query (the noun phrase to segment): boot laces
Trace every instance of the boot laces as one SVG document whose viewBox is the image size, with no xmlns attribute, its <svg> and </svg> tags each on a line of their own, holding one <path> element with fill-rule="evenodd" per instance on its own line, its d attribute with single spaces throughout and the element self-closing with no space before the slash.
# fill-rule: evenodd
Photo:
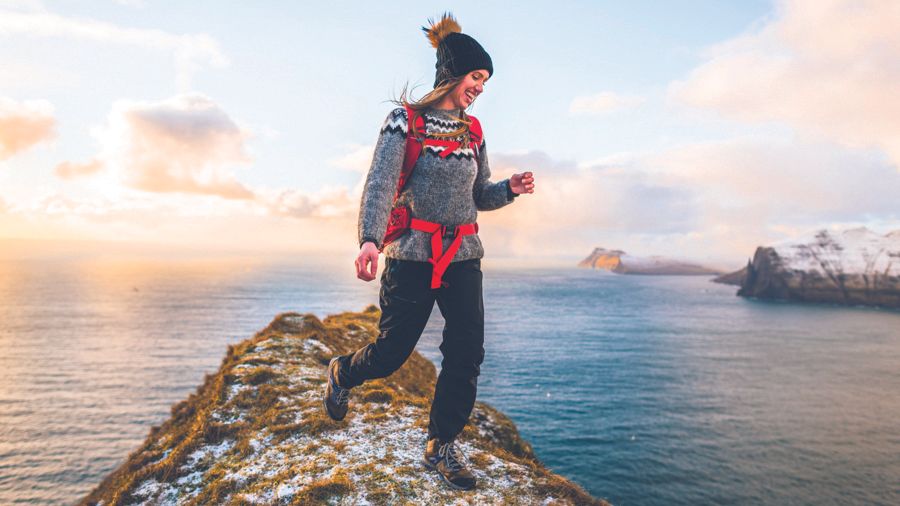
<svg viewBox="0 0 900 506">
<path fill-rule="evenodd" d="M 438 454 L 445 459 L 448 468 L 453 471 L 458 471 L 464 468 L 464 461 L 465 459 L 461 451 L 457 448 L 453 442 L 447 442 L 442 444 L 439 448 Z"/>
<path fill-rule="evenodd" d="M 350 391 L 350 389 L 344 388 L 338 385 L 334 378 L 330 376 L 329 372 L 329 380 L 332 386 L 334 393 L 334 397 L 336 401 L 340 405 L 347 405 Z"/>
<path fill-rule="evenodd" d="M 348 405 L 348 400 L 350 389 L 346 389 L 336 385 L 335 391 L 336 389 L 336 400 L 339 405 Z"/>
</svg>

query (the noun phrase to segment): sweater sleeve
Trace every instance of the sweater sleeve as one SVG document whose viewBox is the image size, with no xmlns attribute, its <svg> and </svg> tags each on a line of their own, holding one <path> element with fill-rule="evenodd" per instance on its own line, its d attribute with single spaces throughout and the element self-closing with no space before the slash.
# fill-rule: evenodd
<svg viewBox="0 0 900 506">
<path fill-rule="evenodd" d="M 407 114 L 405 108 L 399 106 L 389 113 L 382 125 L 374 151 L 372 162 L 366 178 L 361 198 L 358 226 L 358 239 L 361 247 L 367 241 L 374 242 L 380 251 L 383 246 L 382 242 L 387 228 L 389 215 L 405 155 L 407 128 Z"/>
<path fill-rule="evenodd" d="M 495 183 L 490 181 L 491 174 L 488 159 L 485 140 L 483 140 L 478 152 L 477 162 L 478 168 L 478 173 L 474 184 L 473 195 L 477 209 L 481 211 L 488 211 L 498 209 L 508 204 L 513 202 L 517 194 L 511 191 L 508 178 Z"/>
</svg>

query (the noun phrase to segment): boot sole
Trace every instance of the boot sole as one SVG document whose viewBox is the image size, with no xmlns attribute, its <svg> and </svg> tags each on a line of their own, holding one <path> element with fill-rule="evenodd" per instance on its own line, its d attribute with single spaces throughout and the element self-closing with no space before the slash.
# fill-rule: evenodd
<svg viewBox="0 0 900 506">
<path fill-rule="evenodd" d="M 453 489 L 462 491 L 469 490 L 473 490 L 477 487 L 474 485 L 471 487 L 465 487 L 457 485 L 449 481 L 443 474 L 438 471 L 436 466 L 427 460 L 429 459 L 423 457 L 422 462 L 425 466 L 427 468 L 436 472 L 447 485 Z"/>
</svg>

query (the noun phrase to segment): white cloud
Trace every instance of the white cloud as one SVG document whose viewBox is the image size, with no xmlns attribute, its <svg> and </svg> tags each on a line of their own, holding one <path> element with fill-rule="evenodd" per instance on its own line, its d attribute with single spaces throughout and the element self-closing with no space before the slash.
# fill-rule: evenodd
<svg viewBox="0 0 900 506">
<path fill-rule="evenodd" d="M 229 61 L 223 53 L 215 39 L 207 34 L 174 34 L 154 29 L 125 28 L 110 23 L 84 18 L 65 17 L 39 8 L 25 9 L 11 9 L 0 6 L 0 36 L 23 35 L 38 37 L 61 37 L 105 43 L 123 44 L 158 50 L 172 52 L 177 74 L 176 78 L 179 89 L 185 91 L 191 89 L 191 77 L 198 70 L 206 66 L 221 67 L 228 65 Z"/>
<path fill-rule="evenodd" d="M 77 197 L 57 192 L 46 194 L 29 202 L 12 203 L 5 215 L 0 204 L 0 237 L 51 238 L 63 237 L 94 240 L 137 241 L 160 244 L 166 247 L 182 246 L 216 252 L 231 249 L 270 253 L 281 251 L 311 250 L 330 251 L 332 258 L 335 251 L 351 252 L 355 241 L 355 220 L 325 217 L 314 213 L 310 216 L 277 216 L 260 200 L 225 200 L 212 196 L 180 194 L 154 194 L 123 189 L 111 198 L 100 195 Z M 348 252 L 347 267 L 352 269 L 352 258 Z"/>
<path fill-rule="evenodd" d="M 4 160 L 41 142 L 46 141 L 54 137 L 55 120 L 52 105 L 44 100 L 39 100 L 19 102 L 5 97 L 0 97 L 0 160 Z"/>
<path fill-rule="evenodd" d="M 647 155 L 620 154 L 589 165 L 555 160 L 541 152 L 511 155 L 495 154 L 492 158 L 493 180 L 498 180 L 527 169 L 535 173 L 536 193 L 518 196 L 515 203 L 497 212 L 479 214 L 487 249 L 506 255 L 586 255 L 596 246 L 620 248 L 636 254 L 657 254 L 708 261 L 723 268 L 737 268 L 758 246 L 807 232 L 815 228 L 846 224 L 888 225 L 900 229 L 900 174 L 878 153 L 847 149 L 832 144 L 791 139 L 783 140 L 743 138 L 720 142 L 695 143 Z"/>
<path fill-rule="evenodd" d="M 362 145 L 352 144 L 345 147 L 347 153 L 329 160 L 329 164 L 340 169 L 365 174 L 370 168 L 373 159 L 374 145 Z"/>
<path fill-rule="evenodd" d="M 73 176 L 95 173 L 105 166 L 126 186 L 148 192 L 165 193 L 175 192 L 212 195 L 230 199 L 252 199 L 254 193 L 237 181 L 232 169 L 238 165 L 248 164 L 250 160 L 245 151 L 245 143 L 250 134 L 235 123 L 222 108 L 209 98 L 198 94 L 187 94 L 156 102 L 120 101 L 114 104 L 106 125 L 94 132 L 101 144 L 101 150 L 94 159 L 83 164 L 65 162 L 58 167 L 58 175 Z"/>
<path fill-rule="evenodd" d="M 604 114 L 616 110 L 632 108 L 644 102 L 644 98 L 633 95 L 623 95 L 607 91 L 592 95 L 575 97 L 570 104 L 569 113 L 575 115 L 595 115 Z"/>
<path fill-rule="evenodd" d="M 746 122 L 781 122 L 792 126 L 800 132 L 823 136 L 842 145 L 855 148 L 877 147 L 888 154 L 900 169 L 900 102 L 897 98 L 900 80 L 900 3 L 893 0 L 786 0 L 778 3 L 776 15 L 757 29 L 712 47 L 708 52 L 708 59 L 682 81 L 672 83 L 669 90 L 671 98 L 691 106 L 713 110 L 727 117 Z"/>
<path fill-rule="evenodd" d="M 594 246 L 620 247 L 636 252 L 652 252 L 655 245 L 645 242 L 649 236 L 661 237 L 687 233 L 695 229 L 698 218 L 694 189 L 677 185 L 655 177 L 649 171 L 628 165 L 615 165 L 580 167 L 573 161 L 558 161 L 541 152 L 508 156 L 498 152 L 491 156 L 492 180 L 499 181 L 515 173 L 530 171 L 535 175 L 535 193 L 520 195 L 514 203 L 497 211 L 479 214 L 479 220 L 484 226 L 480 232 L 486 248 L 500 255 L 569 256 L 587 255 Z"/>
<path fill-rule="evenodd" d="M 295 218 L 328 218 L 355 219 L 359 209 L 359 197 L 345 187 L 341 186 L 326 187 L 316 192 L 310 192 L 294 189 L 264 190 L 258 190 L 258 200 L 266 209 L 268 213 L 277 216 Z"/>
<path fill-rule="evenodd" d="M 900 174 L 878 153 L 850 150 L 825 142 L 812 143 L 794 139 L 776 140 L 731 139 L 727 141 L 700 143 L 680 147 L 645 158 L 642 163 L 665 171 L 659 176 L 682 185 L 697 188 L 711 210 L 730 208 L 765 218 L 768 223 L 805 224 L 832 221 L 864 220 L 870 217 L 900 218 L 900 205 L 896 197 L 900 192 Z"/>
<path fill-rule="evenodd" d="M 361 172 L 354 188 L 327 186 L 320 189 L 248 187 L 236 179 L 235 166 L 251 164 L 246 144 L 251 135 L 210 98 L 199 94 L 186 94 L 155 102 L 120 101 L 114 104 L 105 124 L 92 130 L 100 145 L 97 155 L 84 162 L 65 161 L 57 165 L 55 172 L 60 179 L 90 178 L 90 184 L 78 185 L 82 191 L 94 190 L 98 195 L 88 198 L 58 194 L 31 205 L 31 209 L 53 214 L 60 210 L 92 220 L 100 216 L 133 216 L 136 210 L 149 212 L 155 205 L 160 215 L 172 214 L 174 209 L 189 216 L 208 216 L 223 213 L 234 216 L 269 216 L 293 219 L 319 218 L 355 221 L 366 172 Z M 332 160 L 332 164 L 356 171 L 367 156 L 371 160 L 371 147 L 353 145 L 347 154 Z"/>
<path fill-rule="evenodd" d="M 66 161 L 57 165 L 54 172 L 57 176 L 63 179 L 72 179 L 83 176 L 93 175 L 103 170 L 104 166 L 103 162 L 98 159 L 92 159 L 87 162 L 82 163 Z"/>
</svg>

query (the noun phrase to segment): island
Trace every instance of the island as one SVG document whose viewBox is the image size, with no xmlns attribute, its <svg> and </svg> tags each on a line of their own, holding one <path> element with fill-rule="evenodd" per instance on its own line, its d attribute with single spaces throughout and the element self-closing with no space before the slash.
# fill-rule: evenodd
<svg viewBox="0 0 900 506">
<path fill-rule="evenodd" d="M 757 248 L 752 258 L 743 269 L 716 279 L 716 281 L 741 285 L 736 295 L 762 299 L 900 308 L 900 230 L 880 235 L 863 226 L 836 232 L 818 230 L 812 237 L 786 241 Z"/>
<path fill-rule="evenodd" d="M 419 505 L 478 504 L 604 505 L 608 503 L 587 494 L 580 486 L 546 469 L 506 415 L 485 403 L 477 402 L 469 423 L 457 440 L 479 482 L 475 490 L 462 492 L 449 489 L 435 472 L 425 469 L 421 462 L 427 430 L 429 407 L 436 380 L 436 366 L 417 352 L 391 377 L 366 382 L 352 391 L 349 415 L 341 422 L 332 421 L 323 411 L 322 400 L 326 364 L 332 356 L 350 352 L 378 336 L 379 309 L 372 304 L 363 311 L 339 313 L 320 320 L 313 314 L 282 313 L 253 337 L 230 347 L 218 371 L 207 375 L 194 394 L 171 407 L 171 418 L 151 428 L 145 441 L 79 503 L 85 505 L 155 504 L 415 504 Z"/>
<path fill-rule="evenodd" d="M 597 247 L 584 259 L 578 263 L 578 267 L 588 267 L 594 269 L 602 269 L 618 274 L 661 275 L 712 275 L 721 274 L 721 271 L 690 262 L 671 259 L 660 256 L 641 257 L 627 254 L 623 251 L 617 249 L 613 250 Z"/>
</svg>

